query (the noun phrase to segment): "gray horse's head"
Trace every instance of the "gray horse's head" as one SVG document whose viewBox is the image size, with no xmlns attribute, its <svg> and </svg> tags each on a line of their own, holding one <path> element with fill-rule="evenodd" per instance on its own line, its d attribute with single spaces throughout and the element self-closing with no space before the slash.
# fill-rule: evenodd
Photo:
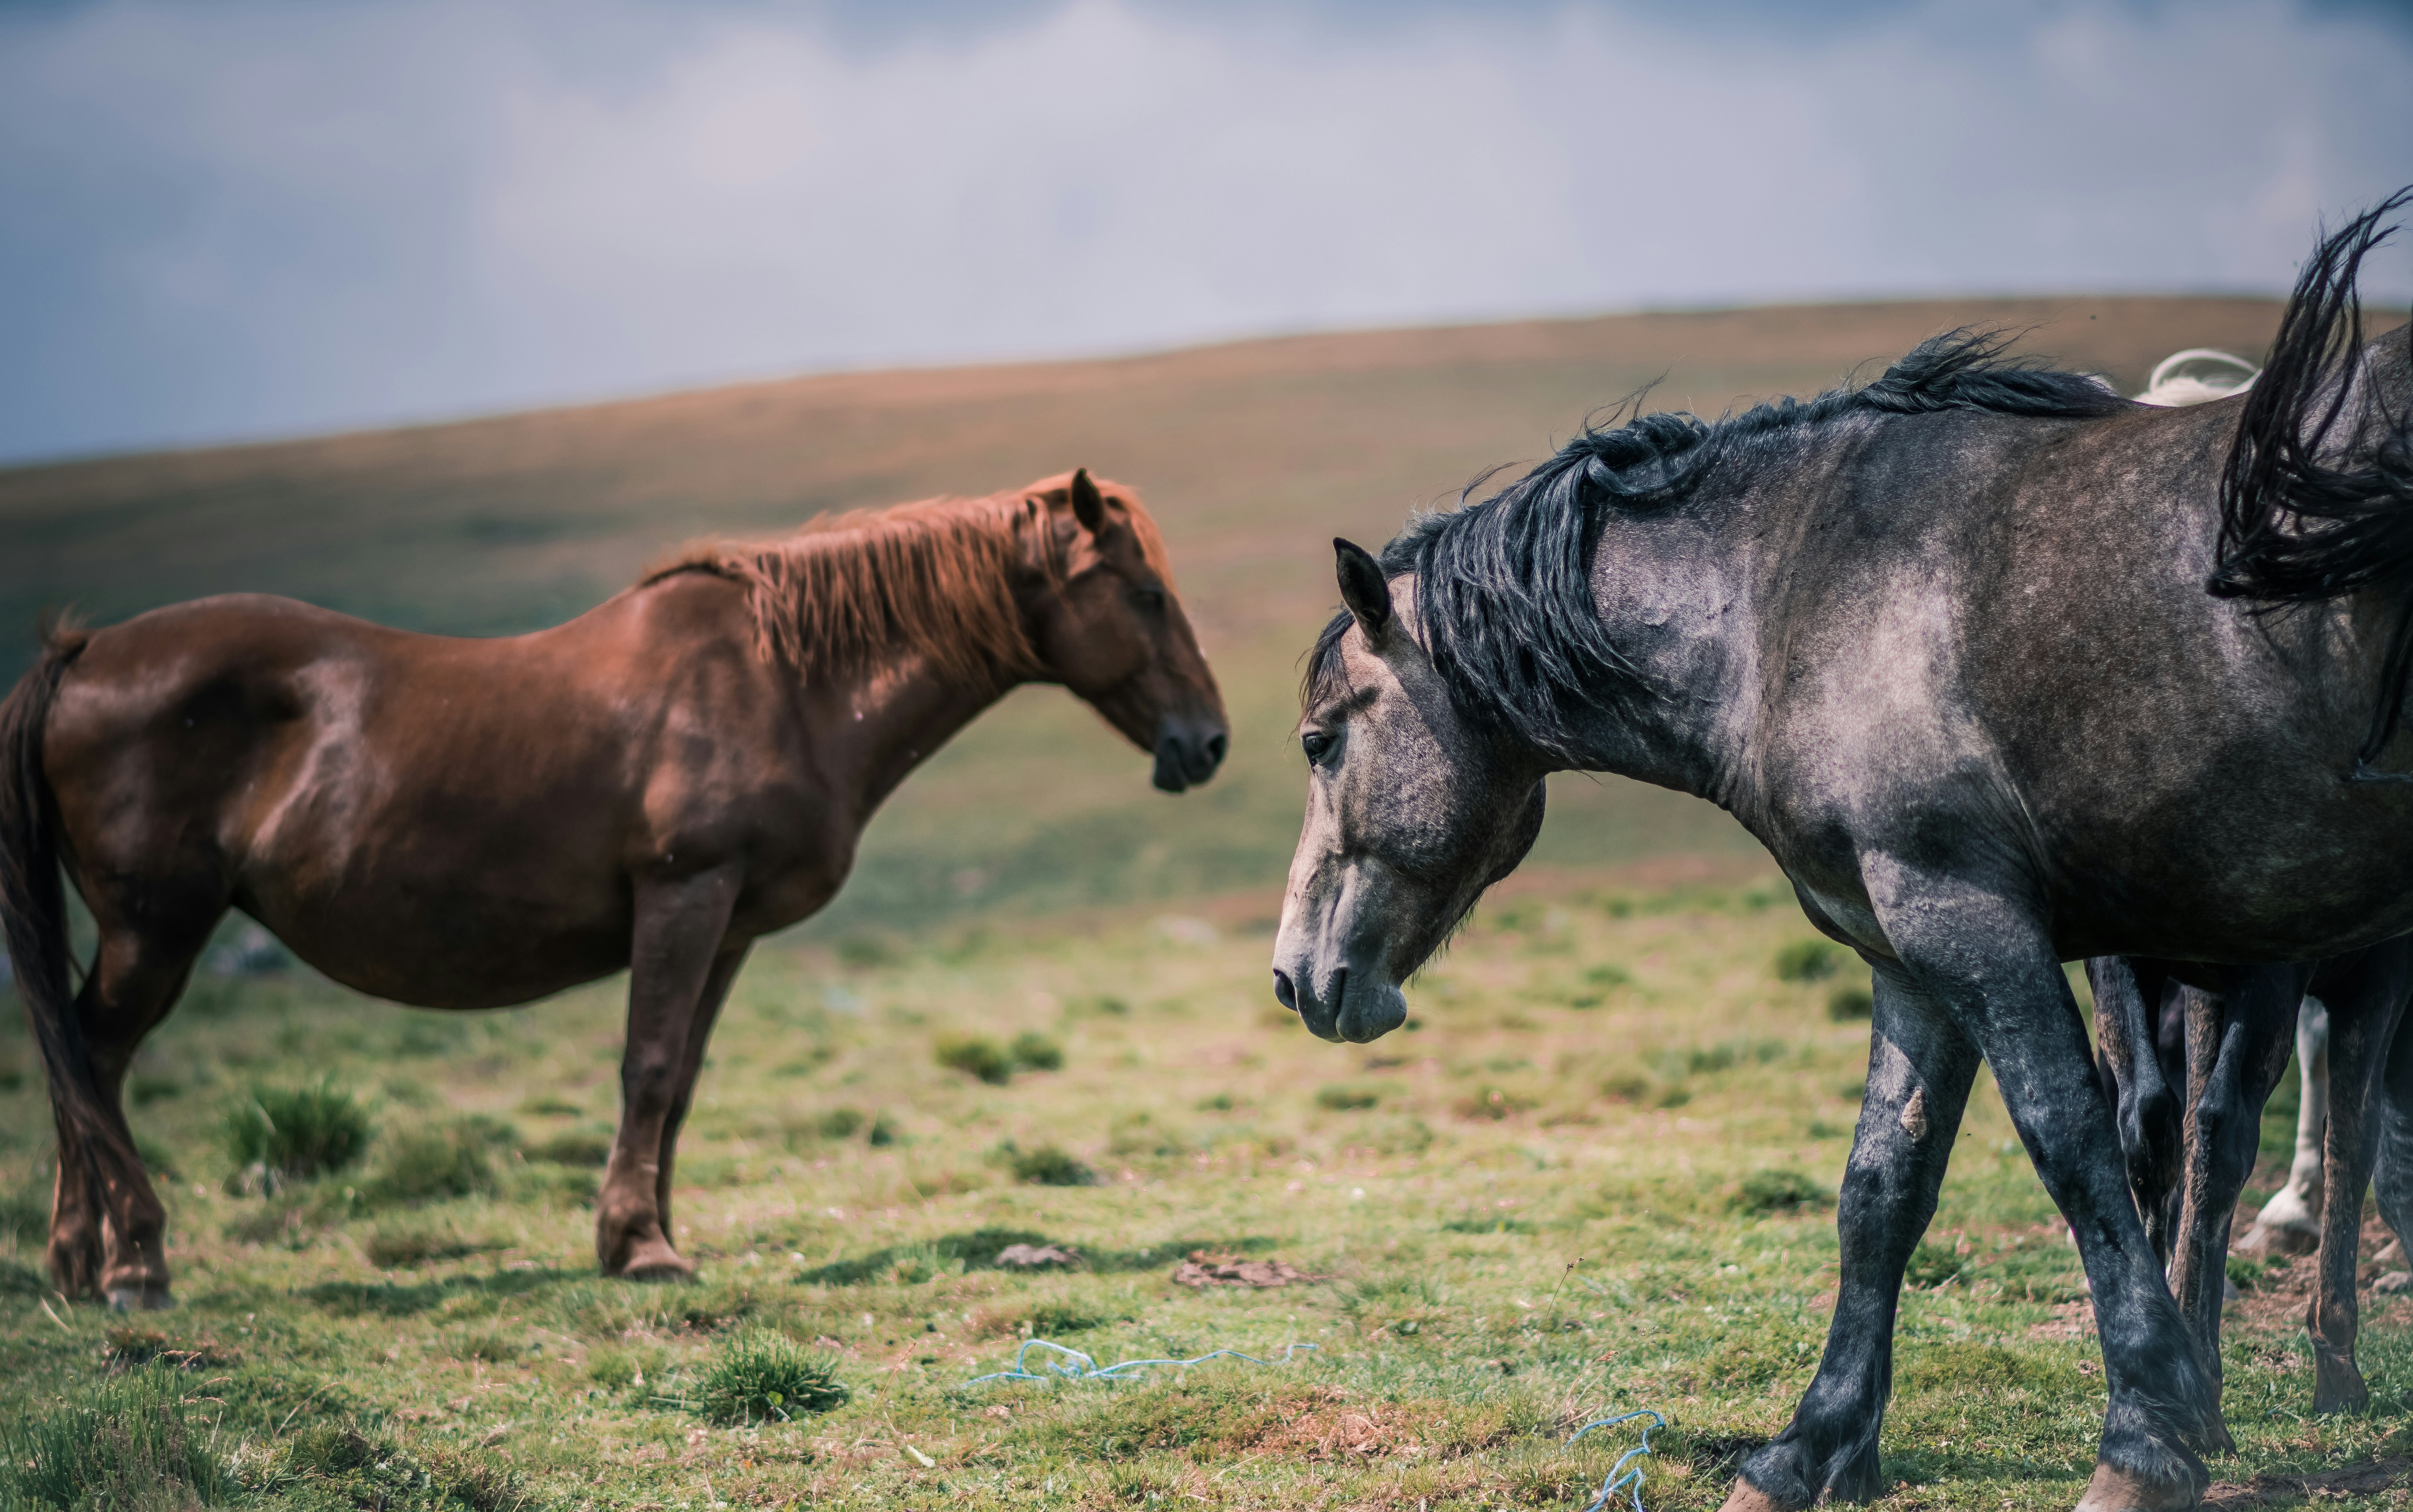
<svg viewBox="0 0 2413 1512">
<path fill-rule="evenodd" d="M 1484 890 L 1520 862 L 1539 831 L 1544 808 L 1543 763 L 1500 733 L 1467 718 L 1414 631 L 1414 577 L 1388 579 L 1372 556 L 1347 541 L 1335 541 L 1340 586 L 1349 613 L 1320 642 L 1308 674 L 1297 736 L 1310 764 L 1309 797 L 1273 956 L 1275 995 L 1320 1038 L 1364 1044 L 1400 1025 L 1407 1015 L 1399 984 L 1437 950 Z"/>
</svg>

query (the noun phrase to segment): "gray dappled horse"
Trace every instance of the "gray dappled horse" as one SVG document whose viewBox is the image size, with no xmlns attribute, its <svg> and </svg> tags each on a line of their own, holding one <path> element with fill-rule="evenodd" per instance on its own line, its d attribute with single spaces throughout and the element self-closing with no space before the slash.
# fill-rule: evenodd
<svg viewBox="0 0 2413 1512">
<path fill-rule="evenodd" d="M 1778 858 L 1812 922 L 1872 963 L 1875 997 L 1868 1090 L 1840 1196 L 1842 1282 L 1820 1368 L 1786 1430 L 1745 1462 L 1728 1508 L 1793 1508 L 1882 1491 L 1878 1448 L 1902 1272 L 1929 1218 L 1980 1058 L 2079 1244 L 2096 1306 L 2110 1401 L 2086 1509 L 2192 1505 L 2209 1479 L 2198 1452 L 2222 1442 L 2215 1368 L 2179 1313 L 2139 1219 L 2063 960 L 2113 954 L 2247 963 L 2333 956 L 2413 931 L 2413 787 L 2385 778 L 2413 764 L 2397 722 L 2413 622 L 2413 331 L 2361 345 L 2354 274 L 2401 194 L 2325 243 L 2301 280 L 2264 379 L 2240 399 L 2178 410 L 2139 408 L 2085 377 L 2002 362 L 1996 342 L 1963 333 L 1927 343 L 1870 385 L 1718 422 L 1658 413 L 1585 434 L 1493 499 L 1414 523 L 1377 559 L 1337 541 L 1343 614 L 1311 654 L 1299 731 L 1311 782 L 1274 956 L 1276 992 L 1320 1037 L 1364 1043 L 1403 1021 L 1400 985 L 1532 844 L 1552 770 L 1611 771 L 1708 797 L 1735 814 Z"/>
</svg>

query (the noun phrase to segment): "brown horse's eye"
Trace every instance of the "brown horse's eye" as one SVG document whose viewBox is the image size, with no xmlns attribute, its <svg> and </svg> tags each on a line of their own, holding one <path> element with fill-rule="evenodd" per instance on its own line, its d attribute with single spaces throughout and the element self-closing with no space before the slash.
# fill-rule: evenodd
<svg viewBox="0 0 2413 1512">
<path fill-rule="evenodd" d="M 1152 612 L 1162 612 L 1167 603 L 1166 594 L 1161 589 L 1153 587 L 1142 587 L 1134 590 L 1134 596 L 1142 607 Z"/>
<path fill-rule="evenodd" d="M 1308 732 L 1301 736 L 1301 746 L 1310 763 L 1319 763 L 1333 746 L 1332 736 L 1321 732 Z"/>
</svg>

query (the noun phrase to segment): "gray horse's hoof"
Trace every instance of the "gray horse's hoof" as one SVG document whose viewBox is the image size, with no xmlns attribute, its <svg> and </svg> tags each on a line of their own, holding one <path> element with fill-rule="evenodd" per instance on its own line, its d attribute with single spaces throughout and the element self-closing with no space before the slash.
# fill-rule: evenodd
<svg viewBox="0 0 2413 1512">
<path fill-rule="evenodd" d="M 112 1312 L 149 1312 L 172 1310 L 176 1305 L 169 1286 L 159 1285 L 109 1289 L 106 1295 L 107 1304 Z"/>
<path fill-rule="evenodd" d="M 2196 1487 L 2184 1485 L 2155 1485 L 2099 1460 L 2075 1512 L 2184 1512 L 2200 1505 L 2201 1497 Z"/>
</svg>

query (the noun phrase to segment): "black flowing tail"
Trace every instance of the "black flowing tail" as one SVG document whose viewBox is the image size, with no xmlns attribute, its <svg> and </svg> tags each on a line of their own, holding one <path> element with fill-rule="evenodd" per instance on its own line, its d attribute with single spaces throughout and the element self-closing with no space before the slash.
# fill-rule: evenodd
<svg viewBox="0 0 2413 1512">
<path fill-rule="evenodd" d="M 0 912 L 17 990 L 39 1046 L 61 1140 L 107 1136 L 108 1129 L 95 1101 L 88 1052 L 74 1008 L 65 896 L 61 874 L 54 804 L 42 767 L 43 733 L 59 681 L 84 645 L 85 636 L 70 630 L 47 632 L 41 658 L 0 704 Z"/>
<path fill-rule="evenodd" d="M 2394 231 L 2382 222 L 2413 200 L 2408 185 L 2324 239 L 2300 274 L 2263 374 L 2249 393 L 2220 482 L 2217 565 L 2206 586 L 2214 595 L 2285 603 L 2317 603 L 2370 589 L 2393 607 L 2376 706 L 2349 780 L 2413 780 L 2413 775 L 2381 774 L 2370 766 L 2392 736 L 2406 707 L 2407 674 L 2413 674 L 2413 415 L 2391 412 L 2356 368 L 2364 344 L 2357 281 L 2362 259 Z"/>
</svg>

